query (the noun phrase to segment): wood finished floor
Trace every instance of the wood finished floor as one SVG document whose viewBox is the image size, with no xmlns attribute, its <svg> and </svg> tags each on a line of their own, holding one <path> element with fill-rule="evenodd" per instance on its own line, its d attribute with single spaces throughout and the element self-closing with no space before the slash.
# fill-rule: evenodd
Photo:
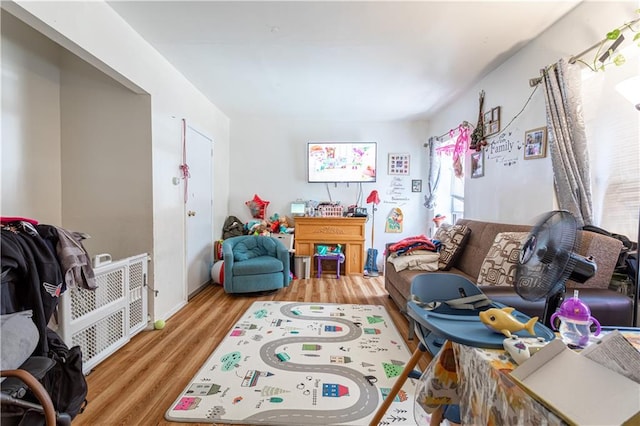
<svg viewBox="0 0 640 426">
<path fill-rule="evenodd" d="M 253 302 L 262 300 L 381 305 L 385 306 L 396 326 L 403 336 L 410 351 L 414 351 L 418 343 L 406 339 L 407 321 L 385 291 L 382 277 L 366 278 L 357 275 L 343 276 L 339 279 L 327 277 L 293 281 L 289 287 L 272 293 L 257 295 L 228 295 L 218 286 L 210 285 L 190 300 L 187 306 L 170 318 L 163 330 L 144 331 L 133 337 L 131 341 L 116 353 L 98 365 L 87 377 L 89 388 L 87 408 L 73 420 L 73 426 L 92 425 L 191 425 L 211 423 L 181 423 L 169 422 L 164 419 L 165 412 L 232 327 Z M 428 360 L 425 355 L 420 362 L 421 369 L 425 367 Z"/>
</svg>

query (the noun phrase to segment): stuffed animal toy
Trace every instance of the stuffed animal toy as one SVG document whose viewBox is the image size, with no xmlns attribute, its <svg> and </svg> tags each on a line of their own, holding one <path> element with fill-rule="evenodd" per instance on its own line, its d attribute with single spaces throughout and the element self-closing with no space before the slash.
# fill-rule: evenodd
<svg viewBox="0 0 640 426">
<path fill-rule="evenodd" d="M 269 236 L 270 234 L 270 227 L 267 221 L 263 220 L 259 221 L 256 221 L 249 229 L 249 234 L 256 235 L 264 235 Z"/>
<path fill-rule="evenodd" d="M 292 233 L 294 232 L 294 228 L 290 226 L 291 222 L 290 219 L 285 216 L 284 215 L 281 219 L 280 217 L 279 226 L 279 232 L 282 233 Z"/>
</svg>

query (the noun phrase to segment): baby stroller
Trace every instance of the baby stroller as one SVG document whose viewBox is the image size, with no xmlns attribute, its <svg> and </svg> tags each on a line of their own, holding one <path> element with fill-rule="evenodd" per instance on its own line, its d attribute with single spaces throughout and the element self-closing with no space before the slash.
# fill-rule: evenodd
<svg viewBox="0 0 640 426">
<path fill-rule="evenodd" d="M 13 221 L 7 224 L 3 220 L 1 244 L 1 261 L 0 339 L 0 380 L 1 424 L 26 426 L 37 425 L 70 425 L 73 418 L 83 407 L 87 393 L 87 385 L 82 370 L 82 356 L 79 346 L 69 349 L 60 337 L 47 326 L 56 309 L 59 295 L 66 289 L 61 266 L 56 253 L 56 242 L 48 238 L 53 227 L 46 225 L 35 226 L 29 222 Z"/>
<path fill-rule="evenodd" d="M 1 322 L 2 350 L 2 369 L 0 373 L 2 378 L 0 397 L 2 405 L 1 424 L 6 425 L 71 425 L 71 418 L 69 414 L 56 412 L 51 396 L 40 381 L 44 379 L 46 375 L 55 366 L 56 361 L 48 357 L 31 355 L 37 344 L 38 338 L 38 331 L 31 319 L 31 311 L 24 311 L 11 314 L 2 315 Z"/>
</svg>

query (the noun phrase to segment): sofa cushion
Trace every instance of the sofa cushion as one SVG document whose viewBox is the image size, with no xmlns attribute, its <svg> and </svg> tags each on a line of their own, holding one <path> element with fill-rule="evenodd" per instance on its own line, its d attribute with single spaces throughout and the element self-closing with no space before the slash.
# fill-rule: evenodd
<svg viewBox="0 0 640 426">
<path fill-rule="evenodd" d="M 481 267 L 477 282 L 479 286 L 485 285 L 498 286 L 513 286 L 515 280 L 519 257 L 520 250 L 522 243 L 528 236 L 528 232 L 502 232 L 497 234 L 492 245 L 486 255 Z"/>
<path fill-rule="evenodd" d="M 526 225 L 519 225 L 485 222 L 468 219 L 459 219 L 456 224 L 465 225 L 471 229 L 471 232 L 460 257 L 456 262 L 454 267 L 477 279 L 483 262 L 486 255 L 494 241 L 496 235 L 500 232 L 530 232 L 532 226 Z"/>
<path fill-rule="evenodd" d="M 579 231 L 578 239 L 580 243 L 577 252 L 586 257 L 591 257 L 597 266 L 596 273 L 584 283 L 579 283 L 568 280 L 565 286 L 570 289 L 595 288 L 608 289 L 611 278 L 617 264 L 618 257 L 623 246 L 622 242 L 615 238 L 611 238 L 605 235 L 588 231 Z"/>
<path fill-rule="evenodd" d="M 439 270 L 448 270 L 451 268 L 463 251 L 467 240 L 471 231 L 466 225 L 458 225 L 448 226 L 442 225 L 436 232 L 434 239 L 441 242 L 439 266 Z"/>
</svg>

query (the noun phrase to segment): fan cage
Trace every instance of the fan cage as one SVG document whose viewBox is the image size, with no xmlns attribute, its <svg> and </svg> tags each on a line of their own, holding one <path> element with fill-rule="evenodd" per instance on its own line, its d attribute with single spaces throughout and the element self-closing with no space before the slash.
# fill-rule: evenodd
<svg viewBox="0 0 640 426">
<path fill-rule="evenodd" d="M 95 290 L 74 287 L 69 289 L 62 295 L 58 309 L 59 317 L 58 332 L 68 346 L 80 346 L 83 359 L 83 369 L 85 374 L 128 342 L 132 336 L 146 328 L 148 315 L 147 296 L 148 255 L 145 253 L 109 263 L 94 269 L 97 286 Z"/>
<path fill-rule="evenodd" d="M 530 236 L 536 236 L 536 249 L 541 251 L 533 255 L 524 263 L 520 263 L 517 273 L 515 290 L 524 300 L 535 301 L 564 290 L 566 282 L 576 265 L 576 260 L 572 253 L 578 249 L 580 243 L 576 219 L 569 211 L 558 210 L 550 212 L 542 217 L 531 231 Z M 543 253 L 541 247 L 546 249 Z"/>
</svg>

